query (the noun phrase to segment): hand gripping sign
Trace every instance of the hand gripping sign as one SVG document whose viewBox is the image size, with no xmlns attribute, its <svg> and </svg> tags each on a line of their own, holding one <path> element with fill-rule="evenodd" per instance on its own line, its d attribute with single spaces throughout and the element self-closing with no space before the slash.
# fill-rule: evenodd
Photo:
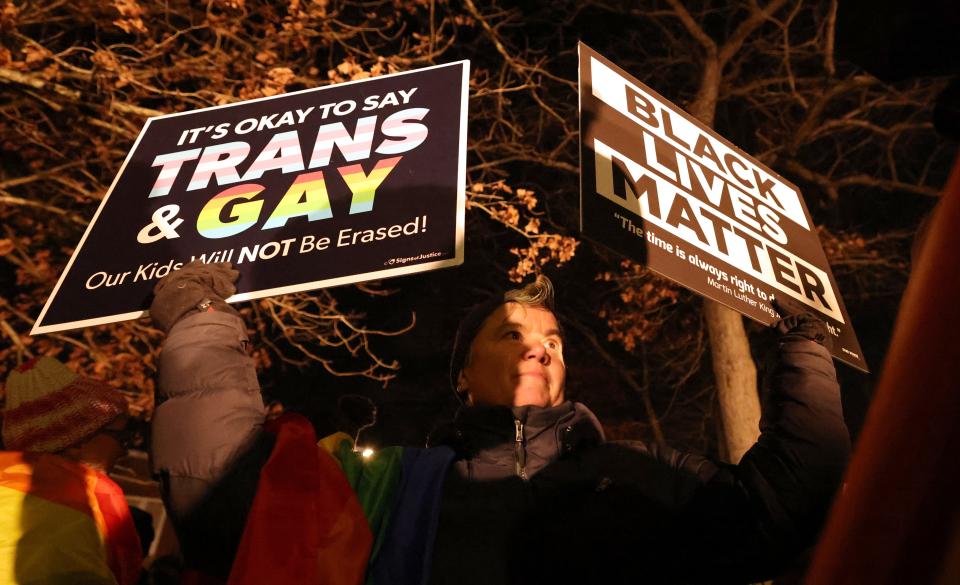
<svg viewBox="0 0 960 585">
<path fill-rule="evenodd" d="M 461 62 L 156 118 L 149 118 L 39 317 L 32 333 L 44 333 L 135 318 L 145 314 L 156 281 L 189 261 L 232 262 L 242 275 L 231 302 L 454 266 L 463 262 L 468 61 Z"/>
<path fill-rule="evenodd" d="M 866 372 L 866 363 L 805 204 L 796 187 L 582 43 L 579 47 L 580 61 L 581 155 L 581 231 L 588 237 L 639 262 L 694 291 L 766 324 L 776 319 L 771 302 L 774 296 L 794 298 L 825 320 L 833 339 L 834 357 Z"/>
</svg>

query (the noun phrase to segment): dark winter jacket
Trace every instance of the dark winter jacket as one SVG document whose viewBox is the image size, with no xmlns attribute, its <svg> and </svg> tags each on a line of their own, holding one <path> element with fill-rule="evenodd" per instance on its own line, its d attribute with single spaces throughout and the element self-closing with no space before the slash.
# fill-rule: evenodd
<svg viewBox="0 0 960 585">
<path fill-rule="evenodd" d="M 535 407 L 464 409 L 443 441 L 454 448 L 458 455 L 445 481 L 429 582 L 436 584 L 559 583 L 748 583 L 773 574 L 814 540 L 849 454 L 849 440 L 841 415 L 839 391 L 831 358 L 822 346 L 800 338 L 781 341 L 778 358 L 764 390 L 760 439 L 736 466 L 635 442 L 605 442 L 599 422 L 585 406 L 569 402 L 549 410 Z M 173 517 L 181 519 L 181 527 L 218 525 L 217 517 L 228 518 L 219 534 L 206 528 L 202 538 L 189 539 L 196 550 L 187 558 L 229 560 L 230 542 L 237 541 L 258 468 L 270 446 L 256 440 L 260 405 L 251 393 L 251 361 L 244 351 L 243 323 L 234 315 L 201 312 L 180 321 L 171 331 L 162 353 L 160 394 L 168 401 L 158 407 L 154 425 L 154 454 L 157 470 L 168 478 L 165 485 Z"/>
<path fill-rule="evenodd" d="M 737 465 L 720 464 L 706 458 L 632 441 L 605 442 L 598 421 L 584 405 L 568 403 L 547 410 L 531 407 L 463 410 L 447 440 L 460 454 L 446 482 L 434 555 L 432 584 L 547 583 L 747 583 L 773 577 L 814 541 L 849 456 L 849 438 L 842 418 L 839 391 L 831 358 L 822 345 L 796 338 L 783 341 L 765 384 L 760 438 Z"/>
</svg>

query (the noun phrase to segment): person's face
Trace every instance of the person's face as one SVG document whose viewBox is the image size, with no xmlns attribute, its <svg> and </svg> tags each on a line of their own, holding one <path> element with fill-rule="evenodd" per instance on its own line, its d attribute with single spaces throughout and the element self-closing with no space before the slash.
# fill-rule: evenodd
<svg viewBox="0 0 960 585">
<path fill-rule="evenodd" d="M 536 406 L 556 406 L 564 401 L 565 369 L 562 351 L 562 340 L 556 319 L 552 312 L 544 308 L 526 306 L 511 302 L 498 307 L 484 322 L 472 343 L 466 364 L 459 377 L 460 387 L 467 392 L 469 403 L 473 405 Z"/>
</svg>

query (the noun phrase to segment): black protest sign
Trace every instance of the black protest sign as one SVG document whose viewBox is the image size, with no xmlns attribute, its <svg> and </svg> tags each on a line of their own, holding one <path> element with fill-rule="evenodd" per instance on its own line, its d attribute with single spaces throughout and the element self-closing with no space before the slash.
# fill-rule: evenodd
<svg viewBox="0 0 960 585">
<path fill-rule="evenodd" d="M 143 315 L 158 279 L 195 258 L 208 262 L 231 261 L 241 274 L 236 301 L 455 266 L 463 262 L 468 61 L 155 118 L 148 120 L 36 323 L 34 334 L 130 319 Z"/>
<path fill-rule="evenodd" d="M 799 189 L 582 43 L 579 47 L 581 128 L 581 230 L 587 237 L 635 260 L 702 295 L 722 303 L 758 321 L 770 324 L 775 318 L 772 297 L 793 297 L 825 320 L 834 339 L 834 357 L 866 372 L 866 363 L 813 224 Z"/>
</svg>

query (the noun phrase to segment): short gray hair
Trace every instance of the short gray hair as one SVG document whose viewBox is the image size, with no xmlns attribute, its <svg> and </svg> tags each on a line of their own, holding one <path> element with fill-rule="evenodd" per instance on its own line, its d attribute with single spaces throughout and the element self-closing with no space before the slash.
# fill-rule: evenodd
<svg viewBox="0 0 960 585">
<path fill-rule="evenodd" d="M 503 294 L 503 303 L 512 302 L 527 306 L 542 307 L 554 312 L 554 288 L 550 279 L 541 273 L 535 281 L 526 285 L 521 288 L 508 290 Z"/>
</svg>

